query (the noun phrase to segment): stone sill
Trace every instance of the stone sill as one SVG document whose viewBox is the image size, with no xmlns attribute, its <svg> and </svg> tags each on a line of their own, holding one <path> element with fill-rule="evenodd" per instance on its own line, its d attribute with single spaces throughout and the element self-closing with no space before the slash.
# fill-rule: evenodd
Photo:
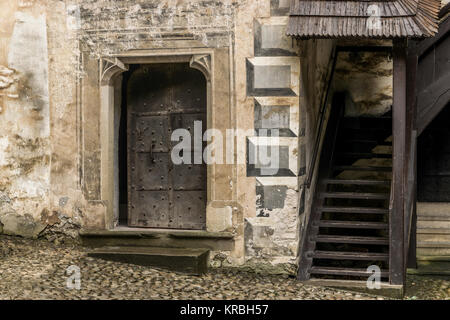
<svg viewBox="0 0 450 320">
<path fill-rule="evenodd" d="M 90 238 L 107 237 L 136 238 L 157 238 L 161 236 L 167 236 L 172 238 L 197 239 L 215 239 L 230 240 L 234 238 L 233 234 L 230 232 L 210 232 L 202 230 L 184 230 L 162 229 L 131 228 L 127 227 L 119 227 L 111 230 L 80 230 L 79 234 L 82 237 Z"/>
</svg>

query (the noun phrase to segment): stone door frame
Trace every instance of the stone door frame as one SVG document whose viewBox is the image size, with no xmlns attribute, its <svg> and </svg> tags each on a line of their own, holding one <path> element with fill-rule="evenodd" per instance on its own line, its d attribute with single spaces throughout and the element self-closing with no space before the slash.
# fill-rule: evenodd
<svg viewBox="0 0 450 320">
<path fill-rule="evenodd" d="M 100 132 L 101 154 L 101 198 L 106 207 L 105 225 L 106 229 L 114 229 L 119 216 L 119 197 L 116 191 L 116 187 L 119 183 L 117 177 L 118 164 L 116 158 L 117 148 L 115 145 L 115 137 L 119 134 L 115 124 L 115 111 L 120 101 L 117 101 L 118 94 L 117 94 L 122 82 L 120 76 L 124 72 L 128 71 L 128 65 L 133 64 L 174 63 L 189 63 L 190 67 L 201 71 L 205 77 L 207 85 L 207 129 L 212 128 L 214 113 L 214 96 L 212 93 L 215 81 L 214 76 L 214 51 L 210 49 L 197 50 L 143 51 L 131 52 L 100 58 Z M 207 165 L 207 205 L 212 201 L 213 197 L 214 183 L 213 174 L 214 165 Z M 206 218 L 208 222 L 208 212 L 206 212 Z"/>
</svg>

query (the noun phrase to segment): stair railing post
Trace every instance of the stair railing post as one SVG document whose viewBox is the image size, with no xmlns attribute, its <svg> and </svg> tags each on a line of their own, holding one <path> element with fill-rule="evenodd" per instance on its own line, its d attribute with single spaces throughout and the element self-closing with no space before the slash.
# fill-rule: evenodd
<svg viewBox="0 0 450 320">
<path fill-rule="evenodd" d="M 400 40 L 394 40 L 393 47 L 393 148 L 393 185 L 393 207 L 390 213 L 389 222 L 389 251 L 390 255 L 389 260 L 389 280 L 392 285 L 403 285 L 405 280 L 404 245 L 404 217 L 405 177 L 406 145 L 406 114 L 407 110 L 406 101 L 406 41 L 402 39 Z"/>
</svg>

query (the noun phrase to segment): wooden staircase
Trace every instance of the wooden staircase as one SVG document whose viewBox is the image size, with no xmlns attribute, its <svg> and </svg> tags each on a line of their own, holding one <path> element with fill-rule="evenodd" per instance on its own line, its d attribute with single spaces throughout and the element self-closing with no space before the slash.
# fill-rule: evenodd
<svg viewBox="0 0 450 320">
<path fill-rule="evenodd" d="M 299 267 L 299 280 L 320 279 L 349 280 L 367 280 L 371 274 L 367 270 L 367 266 L 376 265 L 380 267 L 382 281 L 387 282 L 389 278 L 389 211 L 392 171 L 392 119 L 389 114 L 376 118 L 363 117 L 357 118 L 348 118 L 343 116 L 343 106 L 333 106 L 325 135 L 319 166 L 319 170 L 310 219 L 304 234 Z"/>
</svg>

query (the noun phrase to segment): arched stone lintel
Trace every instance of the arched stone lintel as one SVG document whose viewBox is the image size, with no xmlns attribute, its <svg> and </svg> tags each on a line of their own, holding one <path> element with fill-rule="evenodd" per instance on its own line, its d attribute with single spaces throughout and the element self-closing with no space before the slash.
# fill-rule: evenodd
<svg viewBox="0 0 450 320">
<path fill-rule="evenodd" d="M 102 86 L 107 85 L 109 85 L 112 78 L 116 75 L 124 72 L 129 70 L 129 66 L 128 65 L 123 63 L 119 58 L 115 57 L 113 58 L 102 58 L 101 61 L 101 79 L 100 81 Z"/>
<path fill-rule="evenodd" d="M 210 81 L 211 77 L 211 71 L 212 73 L 211 66 L 211 55 L 209 54 L 196 54 L 198 55 L 193 55 L 191 59 L 189 64 L 191 68 L 196 69 L 202 72 L 207 80 L 208 81 Z"/>
</svg>

